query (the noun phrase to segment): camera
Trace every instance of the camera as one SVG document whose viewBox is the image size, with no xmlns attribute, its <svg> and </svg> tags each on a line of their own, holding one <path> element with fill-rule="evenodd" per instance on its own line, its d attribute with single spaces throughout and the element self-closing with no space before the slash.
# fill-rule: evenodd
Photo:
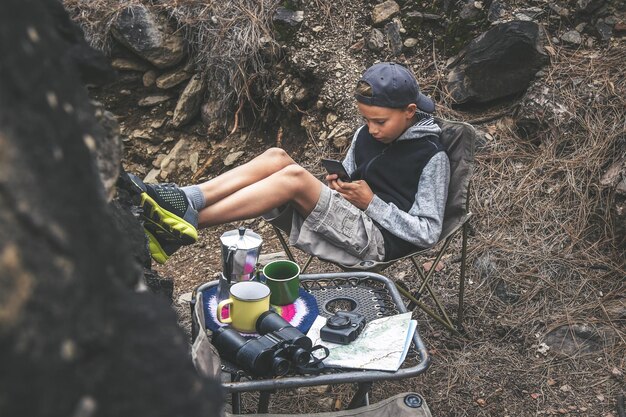
<svg viewBox="0 0 626 417">
<path fill-rule="evenodd" d="M 263 336 L 251 339 L 246 339 L 237 331 L 229 327 L 220 328 L 212 335 L 212 342 L 221 356 L 239 366 L 251 374 L 258 376 L 281 376 L 287 374 L 292 367 L 307 365 L 311 358 L 312 341 L 298 329 L 292 326 L 275 311 L 266 311 L 257 319 L 256 326 L 257 332 Z"/>
<path fill-rule="evenodd" d="M 366 320 L 364 316 L 358 313 L 343 311 L 337 311 L 335 314 L 327 319 L 327 323 L 321 328 L 320 333 L 321 339 L 324 341 L 341 344 L 348 344 L 357 338 L 365 326 Z"/>
</svg>

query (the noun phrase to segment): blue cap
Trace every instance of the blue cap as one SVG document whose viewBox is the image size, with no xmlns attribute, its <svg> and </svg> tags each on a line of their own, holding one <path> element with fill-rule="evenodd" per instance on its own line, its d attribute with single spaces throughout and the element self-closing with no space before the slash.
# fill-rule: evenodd
<svg viewBox="0 0 626 417">
<path fill-rule="evenodd" d="M 403 66 L 395 63 L 387 62 L 383 62 L 374 65 L 367 69 L 360 80 L 370 85 L 372 89 L 372 97 L 367 97 L 359 94 L 355 94 L 355 98 L 361 103 L 374 106 L 394 108 L 402 108 L 413 103 L 422 111 L 429 113 L 434 112 L 435 106 L 434 101 L 421 93 L 417 81 L 411 72 Z"/>
</svg>

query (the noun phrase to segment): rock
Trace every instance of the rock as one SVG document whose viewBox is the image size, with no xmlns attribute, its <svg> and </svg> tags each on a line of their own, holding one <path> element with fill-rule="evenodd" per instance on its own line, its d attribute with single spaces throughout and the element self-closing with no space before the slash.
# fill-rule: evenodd
<svg viewBox="0 0 626 417">
<path fill-rule="evenodd" d="M 144 62 L 138 60 L 127 58 L 114 58 L 111 62 L 111 66 L 115 69 L 119 70 L 132 71 L 141 71 L 139 72 L 146 71 L 150 66 Z"/>
<path fill-rule="evenodd" d="M 147 242 L 139 221 L 116 200 L 106 203 L 93 152 L 105 131 L 98 121 L 79 72 L 65 24 L 70 21 L 61 2 L 53 0 L 36 1 L 4 0 L 2 4 L 6 10 L 0 14 L 2 71 L 0 79 L 0 108 L 2 112 L 0 147 L 2 194 L 0 198 L 0 342 L 2 357 L 0 376 L 0 416 L 74 416 L 159 415 L 218 416 L 222 407 L 219 381 L 200 377 L 190 360 L 188 337 L 179 325 L 176 314 L 166 300 L 149 292 L 137 292 L 138 283 L 144 283 L 144 271 L 134 254 L 146 252 Z M 57 108 L 50 107 L 52 91 L 58 98 Z M 146 366 L 146 357 L 158 358 Z M 114 156 L 109 162 L 116 165 Z"/>
<path fill-rule="evenodd" d="M 153 169 L 154 168 L 158 169 L 160 168 L 164 158 L 165 158 L 166 155 L 164 154 L 159 154 L 152 162 Z"/>
<path fill-rule="evenodd" d="M 607 0 L 578 0 L 577 3 L 577 10 L 582 13 L 591 13 L 595 11 L 604 5 L 605 5 L 606 1 Z"/>
<path fill-rule="evenodd" d="M 613 330 L 607 327 L 584 324 L 573 324 L 558 327 L 550 332 L 545 336 L 544 341 L 552 351 L 569 356 L 597 352 L 615 343 L 615 335 Z"/>
<path fill-rule="evenodd" d="M 465 21 L 475 21 L 479 19 L 482 13 L 482 8 L 475 7 L 477 2 L 471 0 L 467 0 L 459 13 L 460 18 Z"/>
<path fill-rule="evenodd" d="M 138 105 L 141 107 L 152 107 L 158 105 L 167 101 L 171 99 L 172 97 L 168 95 L 153 95 L 142 98 L 138 101 Z"/>
<path fill-rule="evenodd" d="M 560 36 L 560 39 L 564 42 L 575 45 L 579 45 L 582 43 L 582 39 L 581 35 L 578 31 L 574 30 L 571 30 L 567 32 Z"/>
<path fill-rule="evenodd" d="M 276 11 L 272 19 L 275 24 L 282 24 L 287 25 L 293 27 L 297 27 L 303 22 L 304 18 L 304 11 L 296 11 L 280 6 L 282 7 L 277 7 Z"/>
<path fill-rule="evenodd" d="M 189 145 L 185 139 L 180 139 L 168 154 L 163 160 L 160 167 L 162 171 L 169 173 L 173 173 L 181 168 L 181 162 L 185 162 L 188 160 L 186 159 Z"/>
<path fill-rule="evenodd" d="M 608 24 L 602 19 L 597 19 L 599 20 L 595 23 L 594 27 L 599 37 L 602 41 L 607 41 L 612 38 L 613 34 L 613 26 Z"/>
<path fill-rule="evenodd" d="M 390 22 L 385 25 L 385 33 L 391 50 L 393 55 L 397 56 L 401 54 L 403 45 L 400 33 L 400 23 L 394 19 L 394 21 Z"/>
<path fill-rule="evenodd" d="M 151 170 L 150 170 L 143 180 L 144 183 L 155 184 L 159 182 L 160 174 L 161 174 L 161 170 L 156 168 Z"/>
<path fill-rule="evenodd" d="M 136 129 L 128 136 L 132 139 L 145 139 L 150 140 L 152 137 L 148 130 L 142 129 Z"/>
<path fill-rule="evenodd" d="M 189 159 L 189 164 L 191 171 L 191 172 L 195 172 L 198 170 L 199 158 L 199 152 L 195 151 L 190 154 Z"/>
<path fill-rule="evenodd" d="M 159 68 L 167 68 L 178 64 L 184 56 L 184 42 L 181 32 L 175 32 L 164 16 L 156 15 L 145 6 L 140 4 L 133 4 L 123 9 L 111 26 L 111 32 L 114 38 L 140 56 Z"/>
<path fill-rule="evenodd" d="M 417 46 L 418 42 L 419 41 L 415 38 L 407 38 L 404 42 L 404 47 L 408 48 L 409 49 L 414 47 Z"/>
<path fill-rule="evenodd" d="M 395 1 L 391 0 L 387 0 L 382 3 L 378 4 L 373 8 L 371 16 L 373 26 L 374 25 L 378 25 L 383 23 L 387 21 L 400 12 L 400 7 Z"/>
<path fill-rule="evenodd" d="M 145 87 L 150 87 L 154 85 L 157 77 L 157 72 L 154 70 L 150 70 L 146 72 L 145 72 L 142 78 L 142 82 L 144 86 Z"/>
<path fill-rule="evenodd" d="M 95 108 L 94 114 L 98 122 L 103 128 L 104 134 L 95 136 L 93 142 L 95 146 L 96 162 L 98 169 L 99 177 L 102 183 L 107 201 L 111 201 L 115 195 L 116 191 L 115 185 L 119 177 L 123 151 L 122 141 L 120 135 L 120 127 L 114 115 L 105 109 L 101 102 L 91 101 Z M 87 135 L 82 138 L 87 142 L 90 142 L 91 135 Z"/>
<path fill-rule="evenodd" d="M 362 50 L 365 45 L 365 40 L 366 39 L 362 38 L 360 39 L 352 45 L 349 48 L 350 51 L 358 51 Z"/>
<path fill-rule="evenodd" d="M 203 124 L 207 127 L 207 131 L 209 135 L 213 134 L 217 134 L 220 130 L 220 121 L 219 116 L 221 107 L 219 101 L 209 101 L 204 103 L 201 107 L 201 119 Z"/>
<path fill-rule="evenodd" d="M 156 78 L 155 82 L 157 87 L 163 89 L 168 89 L 173 87 L 177 85 L 190 78 L 193 74 L 187 71 L 186 67 L 182 67 L 165 73 Z"/>
<path fill-rule="evenodd" d="M 332 139 L 333 146 L 337 149 L 340 150 L 346 149 L 349 145 L 350 144 L 350 140 L 348 136 L 339 136 Z"/>
<path fill-rule="evenodd" d="M 494 22 L 498 21 L 504 17 L 509 10 L 509 5 L 498 0 L 494 0 L 491 4 L 488 10 L 487 16 L 488 22 Z"/>
<path fill-rule="evenodd" d="M 384 35 L 380 30 L 373 28 L 366 42 L 367 48 L 375 52 L 380 51 L 384 48 L 385 44 Z"/>
<path fill-rule="evenodd" d="M 223 162 L 225 166 L 230 166 L 234 164 L 244 153 L 243 151 L 236 151 L 238 152 L 233 152 L 231 153 L 225 158 Z"/>
<path fill-rule="evenodd" d="M 159 119 L 151 122 L 150 127 L 152 129 L 160 129 L 165 123 L 165 119 Z"/>
<path fill-rule="evenodd" d="M 568 17 L 570 13 L 569 9 L 560 5 L 556 3 L 550 3 L 549 6 L 551 10 L 552 10 L 560 16 L 563 17 Z"/>
<path fill-rule="evenodd" d="M 196 74 L 189 82 L 182 93 L 177 103 L 172 120 L 173 126 L 178 127 L 188 122 L 198 114 L 206 87 L 206 83 L 202 74 Z"/>
<path fill-rule="evenodd" d="M 540 27 L 534 22 L 513 21 L 498 25 L 474 39 L 468 45 L 451 64 L 451 71 L 448 76 L 447 89 L 456 103 L 464 103 L 473 102 L 482 103 L 487 102 L 521 92 L 527 89 L 535 75 L 548 61 L 542 45 L 542 35 Z"/>
</svg>

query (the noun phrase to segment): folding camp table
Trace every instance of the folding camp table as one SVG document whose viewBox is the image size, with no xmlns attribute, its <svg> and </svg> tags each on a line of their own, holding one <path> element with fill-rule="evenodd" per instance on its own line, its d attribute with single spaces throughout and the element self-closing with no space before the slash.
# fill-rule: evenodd
<svg viewBox="0 0 626 417">
<path fill-rule="evenodd" d="M 430 358 L 419 333 L 416 328 L 409 353 L 402 366 L 396 372 L 331 368 L 325 369 L 323 373 L 312 375 L 288 375 L 278 378 L 256 378 L 248 375 L 230 363 L 223 361 L 222 371 L 231 374 L 231 382 L 223 382 L 223 388 L 232 394 L 233 413 L 241 413 L 240 393 L 245 392 L 260 391 L 258 413 L 267 412 L 270 394 L 278 389 L 289 389 L 301 387 L 348 383 L 355 383 L 359 386 L 347 408 L 359 407 L 368 401 L 367 395 L 374 381 L 403 379 L 416 376 L 424 372 L 430 364 Z M 407 312 L 400 295 L 393 281 L 384 276 L 369 272 L 344 272 L 322 274 L 304 274 L 300 276 L 302 288 L 315 297 L 320 315 L 328 317 L 334 313 L 327 308 L 334 302 L 346 302 L 356 311 L 366 316 L 368 321 L 378 318 Z M 212 287 L 218 285 L 217 280 L 200 285 L 194 292 L 191 307 L 193 312 L 196 305 L 203 305 L 203 294 Z M 200 331 L 198 320 L 193 320 L 192 335 L 194 341 Z M 202 308 L 194 311 L 204 311 Z"/>
</svg>

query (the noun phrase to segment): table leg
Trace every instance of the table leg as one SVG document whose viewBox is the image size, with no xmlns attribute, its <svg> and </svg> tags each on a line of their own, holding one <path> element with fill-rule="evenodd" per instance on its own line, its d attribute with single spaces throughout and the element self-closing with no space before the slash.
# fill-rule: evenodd
<svg viewBox="0 0 626 417">
<path fill-rule="evenodd" d="M 257 411 L 258 414 L 267 414 L 269 406 L 270 396 L 273 391 L 260 391 L 260 393 Z"/>
<path fill-rule="evenodd" d="M 348 409 L 353 409 L 365 405 L 369 402 L 368 395 L 373 383 L 371 382 L 365 382 L 363 383 L 358 383 L 357 390 L 347 408 Z"/>
<path fill-rule="evenodd" d="M 241 414 L 241 393 L 237 392 L 235 392 L 231 394 L 231 398 L 232 410 L 233 414 Z M 235 374 L 231 374 L 231 382 L 236 382 L 240 380 L 240 378 Z"/>
</svg>

